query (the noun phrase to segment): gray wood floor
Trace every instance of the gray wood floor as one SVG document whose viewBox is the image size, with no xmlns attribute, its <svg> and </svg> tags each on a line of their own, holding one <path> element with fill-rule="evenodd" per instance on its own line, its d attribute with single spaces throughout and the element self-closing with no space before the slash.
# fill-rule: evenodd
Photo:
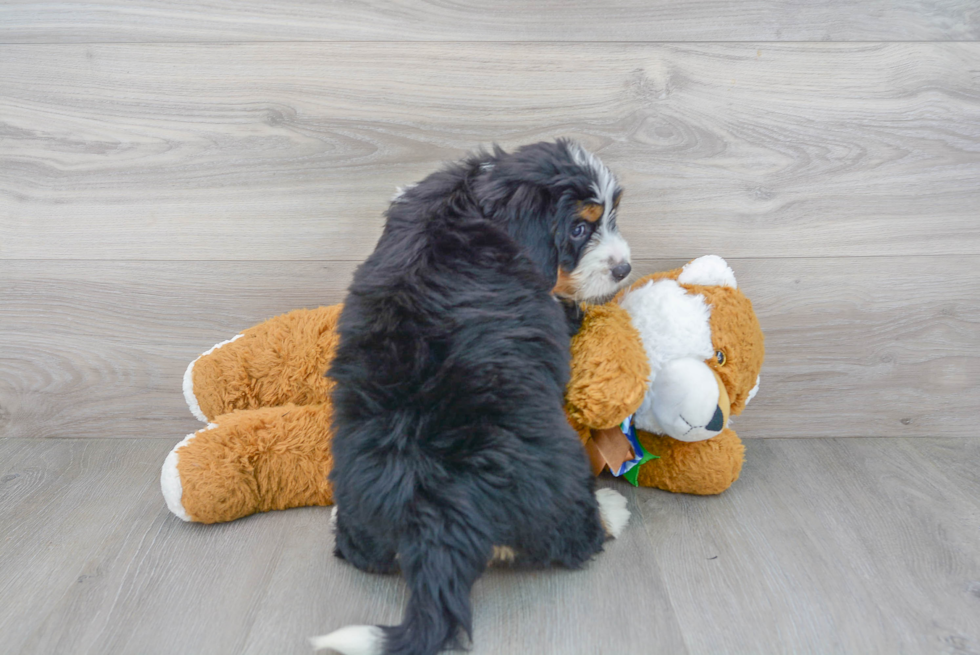
<svg viewBox="0 0 980 655">
<path fill-rule="evenodd" d="M 749 448 L 743 478 L 720 498 L 690 498 L 614 484 L 629 497 L 634 520 L 624 536 L 582 572 L 492 572 L 476 586 L 475 653 L 980 653 L 980 249 L 980 13 L 975 0 L 825 1 L 774 0 L 501 2 L 184 0 L 8 1 L 0 4 L 0 653 L 304 653 L 305 637 L 352 623 L 397 621 L 406 596 L 400 580 L 362 574 L 333 559 L 325 512 L 316 508 L 274 513 L 219 526 L 186 525 L 168 514 L 159 493 L 157 472 L 168 449 L 199 424 L 187 414 L 179 379 L 189 359 L 248 325 L 293 308 L 337 302 L 381 231 L 381 213 L 393 190 L 474 147 L 573 136 L 601 155 L 627 187 L 619 218 L 641 275 L 711 252 L 727 257 L 760 317 L 769 347 L 760 394 L 736 426 Z"/>
<path fill-rule="evenodd" d="M 972 653 L 980 651 L 980 477 L 975 464 L 980 454 L 980 439 L 751 439 L 743 478 L 727 494 L 712 498 L 685 497 L 604 480 L 628 496 L 634 519 L 629 528 L 583 571 L 492 571 L 475 586 L 475 655 L 531 653 Z M 163 439 L 12 439 L 0 440 L 0 519 L 5 527 L 2 540 L 0 635 L 5 653 L 306 653 L 305 637 L 355 622 L 397 622 L 407 597 L 401 578 L 366 575 L 330 557 L 332 542 L 325 508 L 275 512 L 217 526 L 184 525 L 161 504 L 155 476 L 170 445 Z"/>
</svg>

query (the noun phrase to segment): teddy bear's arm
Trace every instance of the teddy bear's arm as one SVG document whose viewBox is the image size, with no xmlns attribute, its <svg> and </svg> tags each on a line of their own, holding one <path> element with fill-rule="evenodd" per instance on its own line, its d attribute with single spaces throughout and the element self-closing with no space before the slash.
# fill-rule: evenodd
<svg viewBox="0 0 980 655">
<path fill-rule="evenodd" d="M 638 409 L 646 392 L 650 373 L 649 365 L 639 334 L 632 324 L 628 313 L 617 304 L 610 304 L 591 307 L 586 310 L 581 328 L 572 341 L 571 377 L 566 390 L 566 411 L 573 426 L 582 435 L 585 428 L 604 429 L 616 426 Z"/>
</svg>

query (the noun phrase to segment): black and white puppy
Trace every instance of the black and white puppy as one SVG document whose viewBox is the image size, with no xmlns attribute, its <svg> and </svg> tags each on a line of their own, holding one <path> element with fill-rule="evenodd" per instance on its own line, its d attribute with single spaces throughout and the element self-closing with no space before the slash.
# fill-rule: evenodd
<svg viewBox="0 0 980 655">
<path fill-rule="evenodd" d="M 336 504 L 336 555 L 369 572 L 403 572 L 411 594 L 401 626 L 351 626 L 311 641 L 316 648 L 330 648 L 346 655 L 429 655 L 456 644 L 461 629 L 471 638 L 470 589 L 495 553 L 506 552 L 518 565 L 579 567 L 601 550 L 607 531 L 616 537 L 629 517 L 623 497 L 611 490 L 596 491 L 588 460 L 563 411 L 563 394 L 569 375 L 569 331 L 557 296 L 574 301 L 603 300 L 621 287 L 630 270 L 630 250 L 616 228 L 616 210 L 621 193 L 613 174 L 595 157 L 573 142 L 562 140 L 525 146 L 514 152 L 477 153 L 426 178 L 394 198 L 377 249 L 356 272 L 339 323 L 340 341 L 329 374 L 335 381 L 332 485 Z"/>
</svg>

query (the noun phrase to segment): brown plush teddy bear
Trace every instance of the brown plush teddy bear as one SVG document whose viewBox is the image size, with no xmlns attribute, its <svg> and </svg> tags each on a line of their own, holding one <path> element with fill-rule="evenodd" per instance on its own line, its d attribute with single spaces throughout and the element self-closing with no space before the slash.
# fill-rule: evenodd
<svg viewBox="0 0 980 655">
<path fill-rule="evenodd" d="M 730 415 L 738 415 L 759 390 L 759 374 L 764 358 L 764 337 L 750 302 L 738 289 L 734 274 L 721 257 L 705 255 L 676 270 L 646 276 L 619 294 L 613 302 L 588 312 L 581 331 L 572 344 L 572 378 L 565 393 L 570 421 L 583 439 L 595 470 L 620 467 L 625 458 L 635 456 L 636 470 L 625 473 L 636 484 L 678 492 L 704 495 L 722 493 L 738 478 L 745 453 L 740 439 L 728 426 Z M 621 425 L 625 418 L 636 435 L 627 444 Z M 629 350 L 639 344 L 645 357 L 639 358 Z M 646 456 L 629 451 L 643 450 Z"/>
<path fill-rule="evenodd" d="M 579 433 L 597 472 L 607 467 L 636 484 L 685 493 L 714 494 L 726 490 L 739 475 L 743 458 L 743 445 L 728 425 L 729 415 L 740 413 L 756 392 L 764 353 L 762 333 L 750 303 L 737 288 L 734 275 L 723 259 L 707 255 L 676 270 L 644 277 L 606 304 L 587 308 L 582 327 L 572 342 L 572 376 L 566 392 L 568 420 Z M 210 523 L 233 520 L 256 512 L 333 503 L 328 477 L 332 462 L 330 451 L 332 380 L 324 376 L 337 343 L 336 325 L 341 305 L 296 311 L 269 320 L 217 345 L 190 364 L 184 376 L 184 394 L 193 414 L 209 425 L 183 439 L 168 455 L 161 471 L 161 487 L 170 510 L 183 520 Z"/>
</svg>

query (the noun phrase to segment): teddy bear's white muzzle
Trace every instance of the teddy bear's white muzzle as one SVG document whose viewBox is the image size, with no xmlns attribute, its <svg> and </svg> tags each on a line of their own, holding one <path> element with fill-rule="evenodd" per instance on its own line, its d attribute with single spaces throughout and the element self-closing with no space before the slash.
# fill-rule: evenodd
<svg viewBox="0 0 980 655">
<path fill-rule="evenodd" d="M 717 435 L 725 428 L 727 421 L 727 398 L 722 398 L 722 388 L 715 374 L 704 361 L 692 358 L 682 358 L 667 362 L 657 374 L 650 392 L 653 400 L 651 410 L 656 426 L 650 431 L 665 434 L 678 440 L 690 442 L 708 439 Z"/>
</svg>

